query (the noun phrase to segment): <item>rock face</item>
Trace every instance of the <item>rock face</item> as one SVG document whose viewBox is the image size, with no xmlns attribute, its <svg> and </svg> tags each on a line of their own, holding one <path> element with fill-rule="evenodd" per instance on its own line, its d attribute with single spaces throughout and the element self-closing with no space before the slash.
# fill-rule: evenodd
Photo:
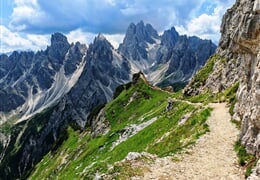
<svg viewBox="0 0 260 180">
<path fill-rule="evenodd" d="M 127 30 L 126 35 L 123 42 L 119 47 L 119 51 L 123 53 L 128 59 L 131 59 L 135 61 L 139 61 L 143 59 L 148 60 L 148 51 L 147 53 L 148 44 L 154 44 L 157 42 L 155 41 L 159 39 L 159 36 L 156 31 L 150 24 L 144 25 L 144 24 L 143 20 L 136 25 L 132 23 L 129 26 Z"/>
<path fill-rule="evenodd" d="M 123 42 L 119 47 L 119 51 L 126 57 L 128 58 L 131 65 L 132 72 L 136 73 L 140 71 L 140 70 L 144 72 L 148 80 L 152 83 L 164 87 L 171 85 L 177 82 L 187 82 L 200 67 L 204 65 L 207 59 L 215 52 L 216 47 L 210 40 L 202 40 L 197 37 L 180 36 L 173 26 L 170 30 L 166 30 L 160 37 L 156 30 L 149 24 L 145 25 L 142 21 L 137 24 L 130 24 Z"/>
<path fill-rule="evenodd" d="M 260 17 L 258 5 L 260 1 L 256 0 L 237 0 L 234 6 L 227 11 L 223 18 L 221 29 L 222 34 L 217 52 L 221 59 L 216 61 L 212 73 L 206 81 L 205 85 L 192 90 L 186 87 L 187 92 L 202 92 L 208 90 L 215 92 L 219 92 L 233 85 L 235 83 L 239 81 L 240 85 L 236 96 L 237 100 L 234 111 L 235 113 L 233 118 L 242 122 L 242 126 L 240 138 L 241 138 L 242 144 L 246 146 L 247 151 L 253 154 L 258 158 L 260 157 L 260 80 Z M 260 176 L 260 167 L 259 162 L 253 176 Z"/>
<path fill-rule="evenodd" d="M 99 34 L 99 36 L 95 38 L 94 43 L 89 45 L 87 52 L 86 59 L 86 64 L 82 74 L 77 83 L 66 96 L 65 98 L 68 103 L 70 118 L 78 123 L 83 128 L 87 122 L 89 126 L 91 122 L 86 121 L 90 112 L 97 106 L 104 104 L 112 100 L 114 91 L 118 85 L 124 84 L 130 81 L 130 67 L 127 60 L 116 51 L 103 35 Z"/>
<path fill-rule="evenodd" d="M 165 74 L 165 79 L 160 83 L 167 84 L 165 85 L 183 81 L 188 82 L 189 80 L 197 71 L 199 69 L 205 64 L 207 60 L 215 51 L 216 46 L 210 41 L 208 40 L 202 40 L 197 37 L 194 37 L 180 36 L 178 40 L 173 47 L 167 47 L 168 51 L 168 56 L 167 54 L 165 60 L 169 62 L 169 66 Z M 168 61 L 167 57 L 169 57 Z"/>
<path fill-rule="evenodd" d="M 77 82 L 77 79 L 82 71 L 81 70 L 84 64 L 83 59 L 86 50 L 86 46 L 79 43 L 70 45 L 65 36 L 59 33 L 52 34 L 51 45 L 46 50 L 35 53 L 31 52 L 14 52 L 11 56 L 1 55 L 0 58 L 0 115 L 1 125 L 5 120 L 6 118 L 2 112 L 9 112 L 13 110 L 25 119 L 34 114 L 52 105 L 70 90 L 73 85 Z"/>
</svg>

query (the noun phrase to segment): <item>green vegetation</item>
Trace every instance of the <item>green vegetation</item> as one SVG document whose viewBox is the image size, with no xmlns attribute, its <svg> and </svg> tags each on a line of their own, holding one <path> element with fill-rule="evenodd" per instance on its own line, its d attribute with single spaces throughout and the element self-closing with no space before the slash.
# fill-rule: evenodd
<svg viewBox="0 0 260 180">
<path fill-rule="evenodd" d="M 5 123 L 0 126 L 0 132 L 1 132 L 7 135 L 10 134 L 11 134 L 11 130 L 13 125 L 10 121 L 6 121 Z"/>
<path fill-rule="evenodd" d="M 175 126 L 166 137 L 163 138 L 158 142 L 149 146 L 148 151 L 148 152 L 159 155 L 160 156 L 165 156 L 173 154 L 171 153 L 175 153 L 180 150 L 181 150 L 191 144 L 194 144 L 197 139 L 202 135 L 209 131 L 208 127 L 209 126 L 205 123 L 210 114 L 211 109 L 208 108 L 203 110 L 198 113 L 192 115 L 185 123 L 185 125 L 181 126 Z"/>
<path fill-rule="evenodd" d="M 163 81 L 157 85 L 161 88 L 164 88 L 170 86 L 172 87 L 173 91 L 173 92 L 177 92 L 183 89 L 188 83 L 189 82 L 182 82 L 170 83 L 166 80 L 164 81 Z"/>
<path fill-rule="evenodd" d="M 212 56 L 202 68 L 194 75 L 193 80 L 192 79 L 193 84 L 191 84 L 192 89 L 193 88 L 196 88 L 204 84 L 207 79 L 208 79 L 209 75 L 213 70 L 214 65 L 217 59 L 219 59 L 219 56 L 215 55 L 213 56 Z"/>
<path fill-rule="evenodd" d="M 202 103 L 207 104 L 213 101 L 215 97 L 210 93 L 206 93 L 202 94 L 199 94 L 195 96 L 183 96 L 182 99 L 187 100 L 193 103 Z"/>
<path fill-rule="evenodd" d="M 5 149 L 6 155 L 4 159 L 1 163 L 0 168 L 6 168 L 8 163 L 8 165 L 14 170 L 13 173 L 19 174 L 18 169 L 17 172 L 15 166 L 17 166 L 17 162 L 20 162 L 24 155 L 23 154 L 23 150 L 25 143 L 26 142 L 30 142 L 31 138 L 31 136 L 37 136 L 38 134 L 46 124 L 46 122 L 49 118 L 52 112 L 53 112 L 53 108 L 49 108 L 44 111 L 43 112 L 36 115 L 32 118 L 26 121 L 22 121 L 22 122 L 16 124 L 15 125 L 13 121 L 11 121 L 10 129 L 5 133 L 10 133 L 11 137 L 10 139 L 9 146 Z M 32 164 L 28 164 L 25 168 L 29 174 Z M 51 139 L 47 139 L 47 143 L 52 144 Z M 27 175 L 26 173 L 21 179 L 25 179 Z M 20 132 L 22 132 L 23 130 L 23 136 L 19 136 Z"/>
<path fill-rule="evenodd" d="M 236 128 L 240 130 L 241 128 L 241 121 L 236 121 L 238 120 L 231 119 L 231 121 L 234 125 L 235 123 Z"/>
<path fill-rule="evenodd" d="M 240 141 L 237 141 L 234 146 L 234 148 L 237 153 L 237 155 L 239 159 L 239 164 L 244 167 L 246 168 L 245 178 L 246 177 L 248 177 L 252 172 L 252 168 L 255 167 L 257 160 L 254 156 L 248 153 L 247 152 L 245 148 L 241 143 Z"/>
<path fill-rule="evenodd" d="M 217 94 L 215 98 L 214 97 L 214 101 L 221 102 L 225 101 L 229 103 L 230 107 L 229 112 L 231 115 L 232 117 L 234 114 L 234 107 L 236 103 L 236 93 L 239 87 L 239 82 L 236 82 L 234 85 L 226 89 L 224 92 Z"/>
<path fill-rule="evenodd" d="M 229 113 L 231 114 L 231 117 L 234 113 L 234 107 L 236 103 L 236 93 L 239 87 L 239 82 L 236 83 L 232 86 L 231 87 L 226 89 L 224 93 L 225 98 L 229 100 L 228 101 L 230 105 Z"/>
<path fill-rule="evenodd" d="M 129 179 L 131 177 L 136 176 L 140 176 L 144 175 L 143 170 L 144 172 L 143 167 L 133 167 L 130 161 L 127 161 L 123 163 L 115 163 L 114 167 L 113 168 L 109 173 L 111 177 L 109 179 L 121 180 L 122 179 Z M 141 161 L 140 159 L 139 161 Z"/>
<path fill-rule="evenodd" d="M 147 152 L 156 154 L 160 156 L 165 156 L 173 154 L 194 143 L 197 138 L 208 131 L 208 127 L 205 122 L 210 113 L 211 109 L 200 109 L 200 107 L 178 100 L 174 100 L 172 109 L 167 112 L 164 110 L 168 104 L 167 101 L 168 97 L 174 98 L 180 95 L 172 94 L 150 87 L 144 80 L 140 79 L 132 83 L 122 86 L 118 88 L 115 94 L 115 99 L 104 107 L 106 112 L 105 117 L 110 124 L 110 130 L 107 134 L 92 138 L 89 130 L 82 131 L 78 131 L 70 127 L 62 135 L 61 140 L 55 148 L 45 156 L 42 160 L 36 167 L 30 179 L 78 179 L 80 178 L 93 179 L 97 172 L 100 174 L 109 173 L 113 179 L 126 179 L 131 176 L 142 174 L 140 169 L 131 167 L 130 163 L 119 163 L 130 152 Z M 124 141 L 116 145 L 114 144 L 122 133 L 126 131 L 126 128 L 132 125 L 144 124 L 152 119 L 156 119 L 148 126 L 144 127 Z M 186 122 L 179 126 L 179 120 L 190 114 L 187 118 Z M 109 168 L 112 164 L 113 168 Z"/>
<path fill-rule="evenodd" d="M 1 132 L 7 135 L 10 135 L 12 131 L 12 128 L 17 120 L 17 116 L 12 116 L 11 118 L 6 121 L 6 122 L 1 125 L 0 126 L 0 132 Z"/>
<path fill-rule="evenodd" d="M 197 88 L 203 85 L 204 85 L 210 74 L 213 70 L 214 65 L 216 61 L 226 62 L 226 59 L 216 54 L 214 55 L 213 55 L 201 69 L 194 75 L 191 85 L 192 88 Z"/>
</svg>

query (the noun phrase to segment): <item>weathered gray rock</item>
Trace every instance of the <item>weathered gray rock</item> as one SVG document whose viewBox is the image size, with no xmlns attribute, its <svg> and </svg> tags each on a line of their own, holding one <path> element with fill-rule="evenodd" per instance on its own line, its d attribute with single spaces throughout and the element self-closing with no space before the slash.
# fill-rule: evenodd
<svg viewBox="0 0 260 180">
<path fill-rule="evenodd" d="M 101 109 L 97 115 L 98 116 L 94 116 L 91 120 L 91 132 L 92 132 L 91 134 L 93 138 L 97 137 L 99 135 L 105 134 L 110 130 L 110 126 L 108 120 L 106 120 L 105 115 L 105 109 L 103 109 L 105 108 Z"/>
<path fill-rule="evenodd" d="M 206 84 L 196 89 L 197 92 L 204 92 L 208 90 L 216 93 L 222 91 L 239 81 L 240 85 L 236 95 L 237 101 L 235 108 L 235 115 L 232 117 L 242 122 L 242 127 L 240 137 L 243 145 L 245 145 L 248 152 L 255 155 L 258 159 L 260 156 L 260 32 L 260 16 L 257 3 L 260 1 L 256 0 L 237 0 L 234 6 L 226 12 L 223 18 L 221 29 L 222 34 L 217 51 L 217 54 L 225 58 L 224 62 L 220 60 L 215 63 L 213 71 L 207 80 Z M 253 176 L 259 176 L 260 163 L 259 162 Z"/>
<path fill-rule="evenodd" d="M 260 36 L 259 32 L 260 26 L 260 14 L 253 10 L 254 4 L 258 2 L 257 0 L 253 1 L 240 0 L 236 2 L 232 9 L 229 10 L 224 17 L 222 27 L 222 36 L 218 53 L 224 55 L 228 58 L 232 58 L 238 61 L 239 68 L 236 68 L 237 70 L 235 78 L 240 81 L 240 86 L 237 93 L 237 103 L 235 109 L 235 117 L 242 122 L 242 128 L 241 137 L 242 143 L 247 147 L 247 151 L 259 157 L 260 155 L 260 138 L 259 134 L 260 126 L 260 101 L 259 97 L 260 85 Z M 232 67 L 226 70 L 227 71 L 232 71 Z"/>
<path fill-rule="evenodd" d="M 168 103 L 165 109 L 165 112 L 168 112 L 173 109 L 174 105 L 174 101 L 170 98 L 168 98 L 167 101 Z"/>
<path fill-rule="evenodd" d="M 112 100 L 114 91 L 118 85 L 124 84 L 130 81 L 130 68 L 127 60 L 116 51 L 112 46 L 105 38 L 102 34 L 100 34 L 95 38 L 94 43 L 90 44 L 87 51 L 86 60 L 86 64 L 82 73 L 82 74 L 77 83 L 66 96 L 65 98 L 68 102 L 69 111 L 71 115 L 71 119 L 76 122 L 83 128 L 86 124 L 91 126 L 91 122 L 87 120 L 90 113 L 95 107 L 102 105 Z"/>
<path fill-rule="evenodd" d="M 159 37 L 157 33 L 150 24 L 144 25 L 144 21 L 141 21 L 137 24 L 131 23 L 128 28 L 126 34 L 126 35 L 122 44 L 120 44 L 119 49 L 120 53 L 121 51 L 123 55 L 129 59 L 136 61 L 139 61 L 143 59 L 148 60 L 148 51 L 147 53 L 148 44 L 146 43 L 153 44 L 157 42 L 155 41 L 159 39 Z"/>
<path fill-rule="evenodd" d="M 86 46 L 79 43 L 70 45 L 65 36 L 59 33 L 52 34 L 51 45 L 44 51 L 40 51 L 36 53 L 32 52 L 13 52 L 9 57 L 5 55 L 0 55 L 0 112 L 6 113 L 16 109 L 19 113 L 19 117 L 24 115 L 28 116 L 44 107 L 47 108 L 57 101 L 70 90 L 71 86 L 77 82 L 77 78 L 72 79 L 73 75 L 79 73 L 80 64 L 86 51 Z"/>
</svg>

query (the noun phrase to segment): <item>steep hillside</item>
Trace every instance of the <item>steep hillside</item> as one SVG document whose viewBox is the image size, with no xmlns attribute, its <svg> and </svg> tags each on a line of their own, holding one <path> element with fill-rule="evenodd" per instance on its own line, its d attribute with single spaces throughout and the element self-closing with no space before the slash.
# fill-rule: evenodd
<svg viewBox="0 0 260 180">
<path fill-rule="evenodd" d="M 235 85 L 235 84 L 239 85 L 236 96 L 233 100 L 233 104 L 236 102 L 235 107 L 230 109 L 234 119 L 242 124 L 240 138 L 241 142 L 246 148 L 247 152 L 251 153 L 258 159 L 260 155 L 260 151 L 259 147 L 260 143 L 259 135 L 260 125 L 259 127 L 260 117 L 260 47 L 260 13 L 259 0 L 237 0 L 234 6 L 226 12 L 223 18 L 221 29 L 222 36 L 215 56 L 210 59 L 205 67 L 198 73 L 197 73 L 184 91 L 185 95 L 191 95 L 204 93 L 209 91 L 216 94 Z M 260 177 L 260 163 L 259 161 L 257 167 L 251 177 Z"/>
<path fill-rule="evenodd" d="M 29 179 L 67 178 L 71 179 L 78 178 L 94 179 L 94 177 L 99 178 L 111 179 L 118 178 L 129 178 L 134 175 L 142 175 L 144 171 L 138 168 L 136 169 L 128 165 L 127 161 L 121 161 L 124 159 L 139 158 L 143 158 L 149 161 L 149 157 L 156 155 L 161 157 L 173 154 L 194 143 L 196 139 L 208 131 L 208 127 L 205 122 L 211 110 L 200 106 L 174 99 L 174 95 L 149 86 L 145 80 L 142 74 L 138 74 L 133 77 L 133 82 L 118 87 L 113 101 L 104 106 L 93 111 L 90 117 L 93 122 L 89 129 L 85 129 L 80 131 L 75 130 L 70 126 L 62 133 L 57 144 L 52 151 L 47 154 L 35 168 Z M 148 153 L 155 154 L 150 156 Z M 132 152 L 139 152 L 140 154 Z"/>
</svg>

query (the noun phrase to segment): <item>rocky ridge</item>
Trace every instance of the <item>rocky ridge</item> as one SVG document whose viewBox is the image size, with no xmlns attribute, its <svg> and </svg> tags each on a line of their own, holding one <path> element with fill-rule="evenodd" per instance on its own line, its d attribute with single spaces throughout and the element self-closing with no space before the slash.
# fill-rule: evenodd
<svg viewBox="0 0 260 180">
<path fill-rule="evenodd" d="M 130 60 L 131 68 L 132 72 L 136 73 L 140 70 L 144 72 L 148 80 L 153 84 L 164 87 L 180 82 L 188 82 L 195 72 L 203 66 L 208 58 L 215 52 L 216 46 L 209 40 L 203 40 L 197 37 L 188 37 L 185 35 L 179 35 L 179 34 L 174 27 L 165 31 L 160 37 L 156 30 L 149 24 L 145 25 L 143 21 L 136 24 L 131 23 L 127 30 L 123 43 L 121 43 L 118 50 L 126 57 Z"/>
<path fill-rule="evenodd" d="M 0 124 L 3 124 L 6 120 L 14 115 L 20 116 L 22 120 L 26 119 L 48 107 L 51 106 L 67 93 L 76 83 L 80 75 L 85 64 L 84 54 L 85 56 L 86 46 L 79 43 L 69 45 L 66 37 L 59 33 L 52 34 L 51 45 L 44 51 L 40 51 L 36 53 L 32 52 L 14 52 L 9 57 L 5 55 L 0 55 L 0 96 L 1 100 L 0 105 Z"/>
</svg>

